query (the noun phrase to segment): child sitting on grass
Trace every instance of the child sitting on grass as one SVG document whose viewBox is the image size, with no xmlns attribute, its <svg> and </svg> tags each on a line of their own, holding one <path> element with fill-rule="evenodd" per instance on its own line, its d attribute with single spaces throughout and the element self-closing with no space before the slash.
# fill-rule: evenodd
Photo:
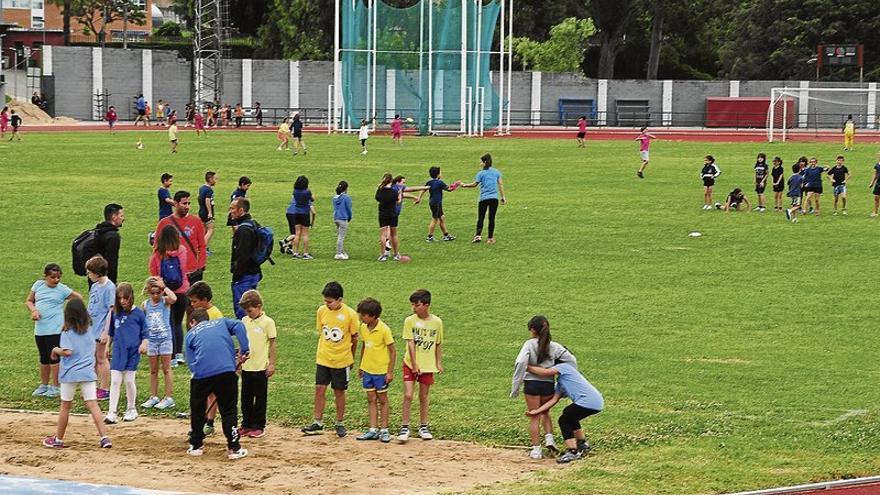
<svg viewBox="0 0 880 495">
<path fill-rule="evenodd" d="M 60 358 L 59 374 L 61 403 L 56 432 L 53 436 L 46 437 L 42 442 L 44 447 L 60 449 L 64 447 L 64 438 L 75 392 L 78 386 L 100 437 L 100 448 L 111 448 L 112 444 L 102 423 L 100 409 L 97 403 L 97 375 L 95 371 L 95 356 L 96 342 L 90 330 L 90 318 L 82 299 L 76 298 L 69 301 L 64 311 L 64 328 L 60 337 L 60 344 L 51 351 L 54 357 Z"/>
<path fill-rule="evenodd" d="M 35 322 L 34 333 L 40 361 L 40 385 L 33 391 L 32 396 L 58 397 L 60 393 L 58 378 L 58 366 L 59 360 L 52 354 L 52 350 L 60 345 L 60 337 L 64 321 L 64 302 L 74 298 L 81 299 L 81 295 L 64 284 L 60 283 L 62 274 L 61 267 L 55 263 L 48 263 L 44 268 L 44 277 L 33 284 L 25 303 L 31 314 L 31 319 Z"/>
</svg>

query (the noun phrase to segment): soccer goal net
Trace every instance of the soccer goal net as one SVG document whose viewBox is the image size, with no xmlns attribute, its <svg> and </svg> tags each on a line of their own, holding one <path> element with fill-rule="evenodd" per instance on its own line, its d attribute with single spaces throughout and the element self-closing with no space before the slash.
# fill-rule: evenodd
<svg viewBox="0 0 880 495">
<path fill-rule="evenodd" d="M 500 40 L 492 48 L 500 17 L 503 36 L 505 9 L 509 0 L 419 0 L 406 7 L 396 7 L 379 0 L 336 0 L 337 15 L 334 83 L 328 89 L 332 130 L 352 131 L 358 127 L 362 119 L 375 118 L 379 124 L 392 120 L 398 114 L 423 134 L 443 132 L 482 134 L 484 128 L 502 124 L 498 115 L 507 101 L 502 97 L 505 59 Z M 501 65 L 500 76 L 493 86 L 490 64 Z"/>
<path fill-rule="evenodd" d="M 848 119 L 852 118 L 856 129 L 878 129 L 877 98 L 880 91 L 874 84 L 867 88 L 856 88 L 834 87 L 820 88 L 780 87 L 772 88 L 767 118 L 768 142 L 786 141 L 790 132 L 801 130 L 841 130 Z"/>
</svg>

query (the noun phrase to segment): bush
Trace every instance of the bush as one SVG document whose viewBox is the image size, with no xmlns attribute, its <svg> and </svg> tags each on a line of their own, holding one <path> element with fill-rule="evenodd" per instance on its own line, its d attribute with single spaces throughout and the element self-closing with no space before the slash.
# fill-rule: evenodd
<svg viewBox="0 0 880 495">
<path fill-rule="evenodd" d="M 170 21 L 166 21 L 159 27 L 154 30 L 154 36 L 161 37 L 167 37 L 178 38 L 182 36 L 182 31 L 180 25 L 176 23 Z"/>
</svg>

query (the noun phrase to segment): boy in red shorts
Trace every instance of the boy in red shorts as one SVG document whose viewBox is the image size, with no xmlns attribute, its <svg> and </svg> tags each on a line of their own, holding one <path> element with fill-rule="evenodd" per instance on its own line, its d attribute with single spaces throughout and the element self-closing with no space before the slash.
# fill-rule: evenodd
<svg viewBox="0 0 880 495">
<path fill-rule="evenodd" d="M 429 391 L 434 382 L 434 373 L 443 373 L 442 358 L 443 324 L 440 318 L 430 313 L 431 295 L 428 290 L 418 289 L 409 298 L 414 314 L 405 319 L 402 336 L 406 343 L 403 366 L 404 398 L 402 410 L 402 423 L 398 438 L 399 442 L 406 442 L 410 435 L 409 421 L 415 383 L 419 382 L 420 425 L 418 432 L 420 439 L 431 440 L 433 436 L 430 431 L 428 420 Z"/>
</svg>

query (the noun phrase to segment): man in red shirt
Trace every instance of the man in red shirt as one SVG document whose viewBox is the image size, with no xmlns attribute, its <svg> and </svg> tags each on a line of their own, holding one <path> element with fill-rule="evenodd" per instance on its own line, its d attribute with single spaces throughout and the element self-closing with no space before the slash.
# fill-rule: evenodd
<svg viewBox="0 0 880 495">
<path fill-rule="evenodd" d="M 177 191 L 174 196 L 175 205 L 173 214 L 160 220 L 156 228 L 156 232 L 160 232 L 167 225 L 172 225 L 177 229 L 180 236 L 180 246 L 187 251 L 187 266 L 183 267 L 191 285 L 202 279 L 207 257 L 204 227 L 199 217 L 189 214 L 191 202 L 190 193 L 186 191 Z"/>
</svg>

